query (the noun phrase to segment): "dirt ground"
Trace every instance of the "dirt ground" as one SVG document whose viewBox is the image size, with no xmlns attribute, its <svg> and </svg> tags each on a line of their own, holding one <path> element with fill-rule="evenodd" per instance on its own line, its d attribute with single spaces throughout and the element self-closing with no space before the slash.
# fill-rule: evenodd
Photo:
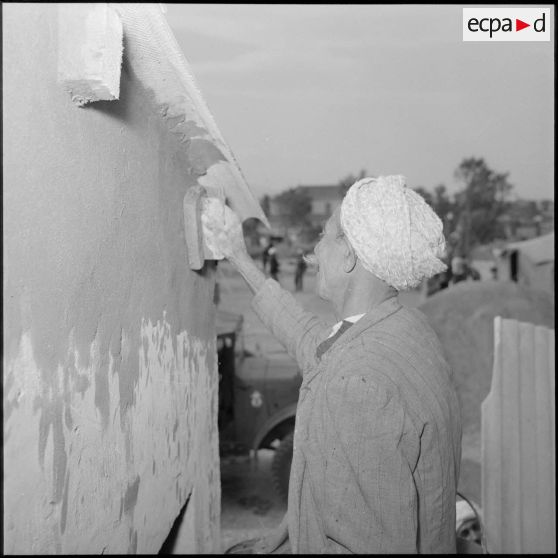
<svg viewBox="0 0 558 558">
<path fill-rule="evenodd" d="M 270 483 L 270 472 L 273 450 L 258 450 L 256 457 L 244 456 L 228 456 L 221 459 L 221 486 L 222 490 L 221 507 L 221 543 L 223 552 L 240 542 L 263 536 L 266 532 L 278 525 L 286 512 L 286 505 L 276 493 Z"/>
<path fill-rule="evenodd" d="M 221 540 L 223 552 L 239 542 L 262 536 L 270 529 L 279 524 L 286 510 L 286 504 L 277 496 L 270 482 L 270 467 L 274 450 L 259 450 L 255 456 L 226 456 L 221 461 L 221 484 L 222 488 L 221 515 Z M 244 315 L 245 348 L 253 353 L 283 350 L 282 346 L 272 337 L 250 307 L 251 293 L 240 276 L 233 270 L 227 262 L 220 262 L 218 268 L 218 280 L 220 287 L 220 299 L 219 308 Z M 304 288 L 302 292 L 294 292 L 293 267 L 284 261 L 279 276 L 279 281 L 282 286 L 291 292 L 303 307 L 334 323 L 335 319 L 327 303 L 315 296 L 315 273 L 311 270 L 304 276 Z M 467 489 L 469 496 L 473 491 L 473 498 L 480 497 L 475 486 L 480 476 L 480 469 L 476 463 L 468 462 L 462 468 L 462 486 L 471 485 Z M 420 304 L 424 299 L 423 294 L 419 291 L 400 293 L 400 299 L 403 304 L 414 307 Z"/>
</svg>

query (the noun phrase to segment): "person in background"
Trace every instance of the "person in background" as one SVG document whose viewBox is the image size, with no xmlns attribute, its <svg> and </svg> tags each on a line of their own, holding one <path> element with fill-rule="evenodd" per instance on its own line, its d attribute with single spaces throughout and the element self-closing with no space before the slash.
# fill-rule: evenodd
<svg viewBox="0 0 558 558">
<path fill-rule="evenodd" d="M 479 271 L 470 264 L 469 260 L 461 256 L 454 256 L 451 261 L 451 266 L 452 270 L 451 277 L 451 284 L 456 284 L 460 282 L 470 280 L 477 281 L 481 279 Z"/>
<path fill-rule="evenodd" d="M 270 240 L 268 244 L 265 248 L 262 253 L 262 260 L 264 274 L 266 272 L 267 266 L 269 259 L 269 251 L 273 246 L 273 242 Z"/>
<path fill-rule="evenodd" d="M 279 262 L 277 256 L 277 251 L 275 247 L 271 246 L 268 251 L 269 259 L 269 265 L 270 277 L 276 281 L 278 281 L 278 274 L 280 267 Z"/>
<path fill-rule="evenodd" d="M 316 286 L 318 295 L 331 303 L 338 322 L 332 326 L 305 310 L 275 280 L 267 279 L 248 255 L 237 216 L 225 207 L 226 224 L 214 219 L 208 223 L 208 236 L 240 273 L 255 294 L 251 307 L 299 364 L 303 375 L 297 408 L 287 512 L 279 526 L 261 539 L 255 548 L 256 553 L 308 553 L 456 553 L 456 495 L 461 456 L 461 414 L 451 371 L 439 340 L 422 312 L 402 306 L 397 295 L 402 290 L 415 288 L 423 280 L 445 270 L 441 259 L 445 243 L 440 219 L 419 195 L 407 187 L 402 175 L 361 179 L 353 184 L 328 222 L 312 256 L 317 266 Z"/>
<path fill-rule="evenodd" d="M 295 286 L 295 291 L 299 292 L 303 290 L 303 277 L 307 267 L 307 264 L 304 258 L 304 254 L 302 250 L 298 248 L 297 253 L 295 272 L 294 278 Z"/>
<path fill-rule="evenodd" d="M 451 283 L 456 284 L 467 279 L 467 266 L 466 261 L 464 257 L 460 255 L 455 255 L 451 261 Z"/>
<path fill-rule="evenodd" d="M 481 280 L 481 275 L 479 271 L 473 266 L 468 262 L 466 262 L 466 270 L 468 280 L 469 278 L 473 280 L 473 281 L 477 281 Z"/>
</svg>

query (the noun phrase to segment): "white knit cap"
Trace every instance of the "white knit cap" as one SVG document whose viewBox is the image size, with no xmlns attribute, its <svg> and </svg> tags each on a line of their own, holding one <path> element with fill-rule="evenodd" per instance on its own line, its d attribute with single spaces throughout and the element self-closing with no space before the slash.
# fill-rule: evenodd
<svg viewBox="0 0 558 558">
<path fill-rule="evenodd" d="M 439 259 L 444 256 L 445 242 L 443 234 L 443 225 L 440 219 L 421 196 L 405 185 L 405 177 L 397 175 L 374 178 L 364 178 L 354 183 L 348 191 L 342 203 L 340 215 L 341 227 L 365 268 L 373 274 L 398 290 L 410 289 L 419 285 L 422 279 L 430 277 L 445 270 L 447 266 Z"/>
</svg>

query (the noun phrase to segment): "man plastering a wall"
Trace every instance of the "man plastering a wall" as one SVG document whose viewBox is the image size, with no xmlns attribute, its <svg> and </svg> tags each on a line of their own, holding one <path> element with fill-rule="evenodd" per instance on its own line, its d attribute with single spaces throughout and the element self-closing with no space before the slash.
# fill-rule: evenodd
<svg viewBox="0 0 558 558">
<path fill-rule="evenodd" d="M 339 209 L 329 219 L 313 256 L 318 264 L 317 281 L 318 295 L 332 304 L 339 322 L 333 328 L 304 310 L 276 281 L 266 278 L 247 253 L 239 220 L 227 207 L 224 221 L 209 213 L 203 217 L 206 239 L 239 271 L 255 294 L 252 304 L 257 314 L 297 361 L 303 373 L 297 412 L 287 514 L 279 527 L 257 544 L 257 553 L 284 552 L 287 540 L 293 553 L 456 553 L 455 506 L 461 451 L 461 415 L 450 368 L 445 359 L 440 342 L 421 312 L 404 307 L 398 302 L 397 291 L 415 287 L 420 281 L 444 270 L 445 266 L 440 260 L 445 244 L 440 220 L 420 196 L 406 186 L 402 176 L 360 179 L 349 189 Z"/>
</svg>

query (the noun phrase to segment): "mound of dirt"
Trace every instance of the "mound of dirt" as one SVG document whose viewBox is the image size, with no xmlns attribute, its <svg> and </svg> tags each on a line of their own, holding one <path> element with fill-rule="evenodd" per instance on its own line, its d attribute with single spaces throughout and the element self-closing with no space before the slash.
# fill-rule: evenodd
<svg viewBox="0 0 558 558">
<path fill-rule="evenodd" d="M 527 288 L 511 282 L 487 281 L 459 283 L 432 296 L 418 307 L 427 317 L 443 344 L 448 361 L 453 369 L 455 382 L 462 408 L 464 439 L 473 439 L 480 446 L 481 404 L 490 390 L 493 364 L 494 317 L 499 316 L 554 328 L 554 297 L 545 292 Z"/>
</svg>

